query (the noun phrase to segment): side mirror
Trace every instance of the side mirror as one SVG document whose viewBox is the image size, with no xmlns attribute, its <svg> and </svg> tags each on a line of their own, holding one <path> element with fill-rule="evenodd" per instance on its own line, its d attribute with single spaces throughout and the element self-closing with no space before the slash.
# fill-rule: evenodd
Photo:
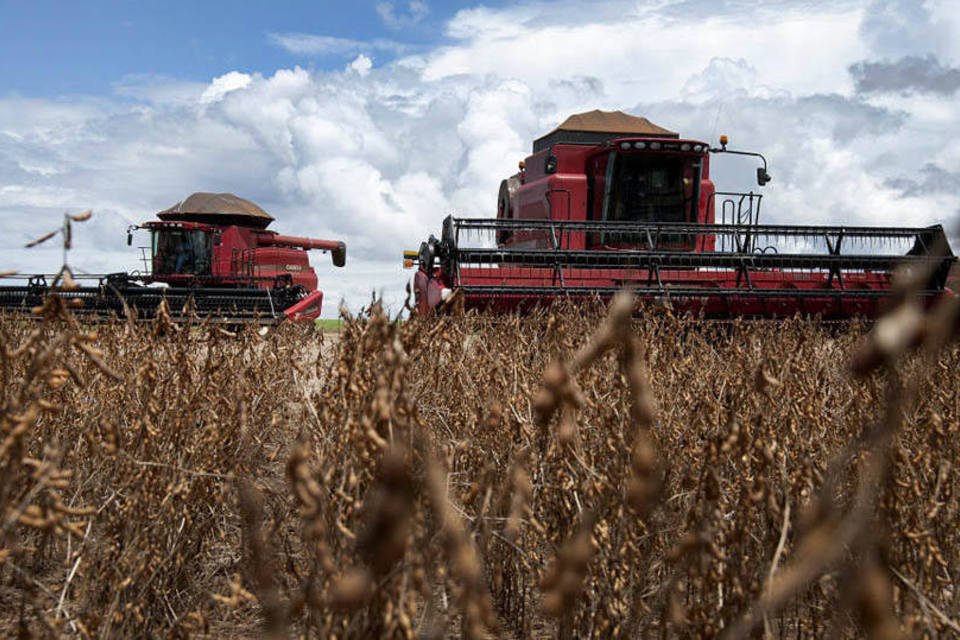
<svg viewBox="0 0 960 640">
<path fill-rule="evenodd" d="M 127 235 L 127 244 L 128 246 L 132 246 L 132 242 L 133 238 L 132 232 L 128 230 Z"/>
<path fill-rule="evenodd" d="M 337 247 L 331 251 L 333 264 L 337 267 L 344 267 L 346 262 L 346 243 L 340 242 Z"/>
<path fill-rule="evenodd" d="M 771 180 L 771 176 L 767 172 L 766 167 L 757 167 L 757 181 L 759 186 L 763 186 L 767 184 Z"/>
</svg>

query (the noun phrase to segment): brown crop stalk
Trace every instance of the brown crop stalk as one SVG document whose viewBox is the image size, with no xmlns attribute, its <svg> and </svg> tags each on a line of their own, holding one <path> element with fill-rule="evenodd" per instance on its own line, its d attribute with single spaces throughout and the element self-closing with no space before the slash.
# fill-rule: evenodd
<svg viewBox="0 0 960 640">
<path fill-rule="evenodd" d="M 90 325 L 54 297 L 44 303 L 37 320 L 0 316 L 0 637 L 259 637 L 265 630 L 300 637 L 715 637 L 722 633 L 792 638 L 945 637 L 960 630 L 960 473 L 960 349 L 956 341 L 960 304 L 949 298 L 933 309 L 903 308 L 874 326 L 825 327 L 808 321 L 710 323 L 634 306 L 624 295 L 607 309 L 563 304 L 508 318 L 482 314 L 397 321 L 378 304 L 345 319 L 340 334 L 321 339 L 309 326 L 229 331 L 202 320 Z"/>
</svg>

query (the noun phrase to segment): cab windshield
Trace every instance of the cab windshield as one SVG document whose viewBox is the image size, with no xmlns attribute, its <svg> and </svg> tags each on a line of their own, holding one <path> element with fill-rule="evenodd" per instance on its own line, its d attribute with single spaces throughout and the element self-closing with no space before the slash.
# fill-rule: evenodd
<svg viewBox="0 0 960 640">
<path fill-rule="evenodd" d="M 153 268 L 155 274 L 178 274 L 211 275 L 211 263 L 212 245 L 210 233 L 203 231 L 172 230 L 163 229 L 152 231 L 152 241 Z"/>
<path fill-rule="evenodd" d="M 652 223 L 693 221 L 697 219 L 697 212 L 694 208 L 694 183 L 699 178 L 695 174 L 696 167 L 690 159 L 659 154 L 628 154 L 612 153 L 607 163 L 603 209 L 603 219 L 609 221 Z"/>
</svg>

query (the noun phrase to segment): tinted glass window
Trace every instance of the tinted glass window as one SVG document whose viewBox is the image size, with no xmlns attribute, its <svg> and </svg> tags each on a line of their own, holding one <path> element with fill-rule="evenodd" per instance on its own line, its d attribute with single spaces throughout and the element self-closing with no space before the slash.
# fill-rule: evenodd
<svg viewBox="0 0 960 640">
<path fill-rule="evenodd" d="M 608 172 L 608 199 L 605 207 L 606 219 L 612 221 L 655 222 L 683 222 L 691 219 L 688 214 L 690 196 L 689 181 L 689 167 L 685 167 L 683 159 L 660 155 L 618 154 L 612 170 Z"/>
<path fill-rule="evenodd" d="M 155 273 L 209 275 L 211 271 L 211 257 L 212 250 L 210 234 L 203 231 L 162 230 L 154 232 L 154 240 L 153 244 Z"/>
</svg>

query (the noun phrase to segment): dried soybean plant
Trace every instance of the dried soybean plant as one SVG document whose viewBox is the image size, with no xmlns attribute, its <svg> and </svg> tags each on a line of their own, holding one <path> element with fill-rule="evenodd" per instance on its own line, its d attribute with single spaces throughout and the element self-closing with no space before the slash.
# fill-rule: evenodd
<svg viewBox="0 0 960 640">
<path fill-rule="evenodd" d="M 612 634 L 717 635 L 750 611 L 797 560 L 797 537 L 816 527 L 821 503 L 837 515 L 856 503 L 857 469 L 829 461 L 860 437 L 864 426 L 882 419 L 886 393 L 882 379 L 852 380 L 844 370 L 862 329 L 854 323 L 847 333 L 797 320 L 776 325 L 740 323 L 700 326 L 662 314 L 644 317 L 631 331 L 644 349 L 652 392 L 661 408 L 654 432 L 659 455 L 638 456 L 632 442 L 631 404 L 616 389 L 628 389 L 623 363 L 573 354 L 571 336 L 586 335 L 595 318 L 561 314 L 523 319 L 470 318 L 446 330 L 457 338 L 435 346 L 430 372 L 441 362 L 450 374 L 443 394 L 422 388 L 418 405 L 425 416 L 445 405 L 443 428 L 449 430 L 451 479 L 463 478 L 462 507 L 473 527 L 501 618 L 513 634 L 532 635 L 553 628 L 555 633 L 602 636 Z M 831 637 L 860 633 L 851 618 L 821 614 L 827 603 L 848 601 L 845 573 L 827 572 L 786 599 L 788 606 L 756 616 L 770 633 Z M 913 376 L 932 388 L 949 425 L 956 422 L 951 369 L 943 362 L 906 362 Z M 643 519 L 627 507 L 634 492 L 632 483 L 652 470 L 652 487 L 660 487 L 658 506 Z M 894 588 L 891 611 L 899 616 L 916 607 L 907 590 Z M 936 471 L 931 481 L 953 484 L 941 470 L 948 459 L 922 447 Z M 948 606 L 943 622 L 929 605 L 921 623 L 944 629 L 954 624 Z M 927 512 L 955 508 L 951 489 L 939 485 L 934 492 L 941 498 Z M 896 546 L 869 557 L 869 568 L 904 551 Z M 556 432 L 543 432 L 545 408 L 556 415 Z M 913 409 L 909 417 L 910 435 L 924 428 Z M 853 595 L 856 611 L 868 611 L 866 596 Z M 948 588 L 932 606 L 941 609 L 954 592 Z M 865 629 L 890 628 L 890 615 Z M 548 612 L 561 612 L 558 626 L 550 627 Z M 593 369 L 555 362 L 579 362 L 594 361 Z M 537 369 L 544 370 L 542 385 L 531 384 Z M 829 549 L 847 559 L 848 548 Z M 487 494 L 501 495 L 490 507 Z M 953 347 L 944 356 L 955 362 Z M 954 539 L 935 548 L 956 546 Z M 456 407 L 445 394 L 457 395 Z"/>
<path fill-rule="evenodd" d="M 542 388 L 534 402 L 538 423 L 541 428 L 547 427 L 555 413 L 560 413 L 557 441 L 561 447 L 569 447 L 579 440 L 576 418 L 576 410 L 586 402 L 575 380 L 576 373 L 589 367 L 607 351 L 617 346 L 622 350 L 620 365 L 630 393 L 629 415 L 633 433 L 626 434 L 625 441 L 630 443 L 630 471 L 625 492 L 625 502 L 639 516 L 647 515 L 658 499 L 661 481 L 655 444 L 651 432 L 655 411 L 655 402 L 652 397 L 642 359 L 643 350 L 639 340 L 632 332 L 630 321 L 635 305 L 632 293 L 620 293 L 612 301 L 607 319 L 590 341 L 576 353 L 569 366 L 556 362 L 545 371 Z M 572 637 L 578 601 L 594 551 L 594 529 L 599 521 L 610 514 L 591 509 L 580 513 L 580 524 L 569 540 L 563 543 L 541 580 L 544 612 L 561 620 L 559 634 L 563 637 Z M 615 493 L 621 488 L 602 483 L 585 492 L 592 501 L 612 509 L 618 507 Z M 590 619 L 585 621 L 589 628 L 600 622 L 601 633 L 622 632 L 615 624 L 611 629 L 602 625 L 611 621 Z M 638 560 L 631 552 L 623 557 L 627 563 Z M 614 517 L 624 518 L 623 509 L 616 509 Z"/>
<path fill-rule="evenodd" d="M 252 331 L 229 337 L 216 326 L 197 323 L 159 339 L 153 325 L 106 323 L 92 329 L 81 326 L 61 299 L 53 295 L 35 312 L 40 321 L 0 318 L 3 388 L 3 425 L 0 434 L 0 507 L 4 516 L 0 544 L 0 632 L 7 633 L 114 637 L 143 632 L 185 635 L 206 629 L 209 614 L 216 611 L 211 595 L 228 590 L 232 575 L 245 573 L 240 553 L 241 529 L 234 504 L 238 479 L 263 477 L 285 439 L 276 426 L 286 413 L 282 393 L 264 393 L 263 381 L 271 360 L 282 361 L 290 356 L 284 343 L 264 341 Z"/>
<path fill-rule="evenodd" d="M 0 571 L 9 572 L 18 592 L 21 628 L 29 625 L 28 618 L 36 621 L 49 632 L 55 633 L 64 619 L 74 631 L 84 630 L 82 624 L 70 611 L 52 584 L 42 578 L 39 568 L 49 561 L 60 541 L 86 541 L 91 517 L 96 511 L 75 500 L 74 471 L 64 466 L 64 458 L 71 443 L 53 433 L 47 438 L 38 438 L 44 427 L 64 407 L 64 386 L 83 384 L 91 374 L 84 365 L 92 365 L 96 372 L 114 380 L 120 377 L 103 362 L 100 351 L 93 345 L 97 335 L 80 329 L 59 298 L 50 298 L 34 312 L 46 318 L 48 322 L 14 336 L 4 330 L 0 369 L 2 397 L 2 426 L 0 436 Z"/>
<path fill-rule="evenodd" d="M 397 321 L 376 305 L 345 321 L 335 341 L 300 326 L 230 332 L 207 322 L 111 323 L 85 329 L 52 297 L 41 323 L 0 317 L 4 384 L 0 559 L 0 633 L 49 636 L 366 637 L 708 637 L 742 633 L 781 637 L 941 636 L 958 632 L 960 552 L 958 485 L 960 382 L 956 306 L 900 311 L 875 326 L 822 327 L 808 321 L 705 323 L 652 309 L 636 311 L 625 296 L 606 309 L 558 306 L 517 317 L 478 315 Z"/>
<path fill-rule="evenodd" d="M 885 407 L 877 422 L 866 426 L 853 443 L 831 461 L 821 488 L 807 508 L 807 522 L 801 537 L 796 542 L 793 562 L 777 575 L 771 574 L 768 586 L 725 636 L 741 639 L 785 606 L 797 594 L 834 567 L 839 567 L 840 579 L 845 585 L 846 601 L 853 608 L 862 630 L 871 638 L 892 639 L 905 636 L 893 604 L 894 591 L 892 580 L 895 575 L 920 598 L 925 609 L 935 611 L 938 625 L 927 619 L 927 631 L 936 633 L 940 624 L 957 631 L 956 623 L 921 594 L 897 568 L 888 566 L 889 551 L 886 530 L 908 507 L 898 503 L 894 486 L 898 483 L 891 466 L 895 442 L 903 426 L 905 411 L 913 403 L 922 378 L 904 384 L 900 364 L 905 352 L 919 345 L 924 346 L 926 366 L 935 369 L 938 352 L 960 327 L 960 301 L 951 297 L 941 299 L 928 315 L 916 295 L 926 274 L 898 275 L 898 302 L 874 327 L 854 354 L 851 370 L 861 378 L 881 369 L 885 377 Z M 849 508 L 844 513 L 834 498 L 841 471 L 856 457 L 862 458 Z M 943 431 L 938 415 L 931 434 L 932 444 Z M 948 461 L 942 462 L 937 471 L 937 495 Z M 919 499 L 924 495 L 916 481 L 907 485 Z M 921 460 L 930 465 L 930 452 L 921 450 Z M 934 555 L 944 569 L 950 567 L 940 554 Z M 935 516 L 939 506 L 929 514 Z M 901 454 L 909 462 L 909 455 Z"/>
</svg>

